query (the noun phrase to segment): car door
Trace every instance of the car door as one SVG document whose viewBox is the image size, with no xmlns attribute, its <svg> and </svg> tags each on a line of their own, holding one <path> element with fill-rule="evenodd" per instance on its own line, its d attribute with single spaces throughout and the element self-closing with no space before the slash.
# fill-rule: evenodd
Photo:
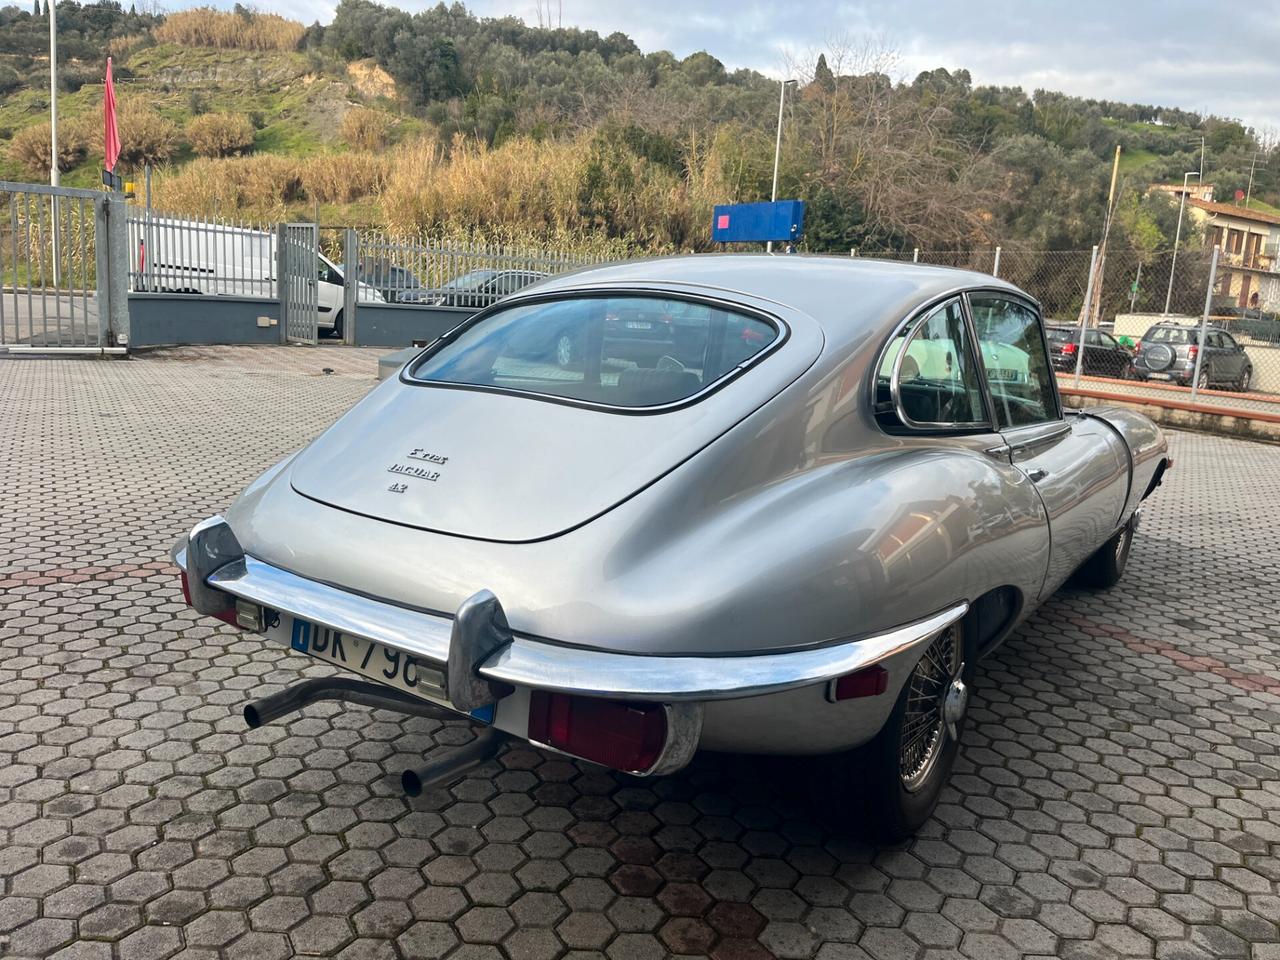
<svg viewBox="0 0 1280 960">
<path fill-rule="evenodd" d="M 1098 356 L 1099 366 L 1105 376 L 1118 377 L 1122 375 L 1128 363 L 1128 354 L 1112 336 L 1102 331 L 1095 331 L 1098 341 Z"/>
<path fill-rule="evenodd" d="M 1076 414 L 1064 417 L 1038 311 L 1028 302 L 1004 292 L 973 291 L 965 297 L 981 350 L 983 372 L 999 432 L 1012 462 L 1034 484 L 1047 513 L 1050 531 L 1050 558 L 1040 597 L 1050 594 L 1115 531 L 1119 524 L 1129 485 L 1129 455 L 1123 440 L 1103 420 Z"/>
<path fill-rule="evenodd" d="M 1222 380 L 1228 382 L 1233 385 L 1239 382 L 1245 368 L 1246 358 L 1243 351 L 1231 335 L 1224 331 L 1219 331 L 1218 335 L 1220 340 L 1221 356 L 1220 364 L 1222 368 L 1220 376 Z"/>
</svg>

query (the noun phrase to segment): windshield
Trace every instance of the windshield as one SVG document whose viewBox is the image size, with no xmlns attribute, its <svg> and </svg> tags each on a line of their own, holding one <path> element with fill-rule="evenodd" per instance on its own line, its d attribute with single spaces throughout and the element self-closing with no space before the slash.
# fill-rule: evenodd
<svg viewBox="0 0 1280 960">
<path fill-rule="evenodd" d="M 1188 329 L 1173 327 L 1156 327 L 1148 332 L 1144 340 L 1151 342 L 1177 344 L 1186 344 L 1190 342 L 1190 334 Z"/>
<path fill-rule="evenodd" d="M 477 290 L 497 275 L 497 271 L 491 270 L 477 270 L 455 278 L 444 285 L 442 289 L 453 290 Z"/>
<path fill-rule="evenodd" d="M 1073 342 L 1077 339 L 1078 331 L 1065 328 L 1046 328 L 1046 334 L 1049 341 L 1057 343 L 1068 342 Z"/>
<path fill-rule="evenodd" d="M 491 314 L 423 357 L 411 372 L 419 380 L 497 388 L 630 408 L 664 405 L 692 397 L 760 354 L 780 337 L 778 328 L 767 321 L 706 304 L 633 296 L 583 297 L 512 306 Z M 678 321 L 671 307 L 678 305 Z"/>
</svg>

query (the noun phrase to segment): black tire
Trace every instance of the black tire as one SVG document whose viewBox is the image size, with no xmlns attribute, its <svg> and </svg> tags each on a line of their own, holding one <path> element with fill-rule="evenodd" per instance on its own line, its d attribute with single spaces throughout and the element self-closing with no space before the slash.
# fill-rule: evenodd
<svg viewBox="0 0 1280 960">
<path fill-rule="evenodd" d="M 578 351 L 571 332 L 564 330 L 557 335 L 555 350 L 557 365 L 563 369 L 569 367 L 577 357 Z"/>
<path fill-rule="evenodd" d="M 1210 385 L 1209 373 L 1207 369 L 1202 369 L 1198 378 L 1195 382 L 1198 388 L 1202 390 L 1209 389 Z"/>
<path fill-rule="evenodd" d="M 866 838 L 880 844 L 896 844 L 914 835 L 933 815 L 958 753 L 972 668 L 964 650 L 960 624 L 940 634 L 913 669 L 881 731 L 867 745 L 836 758 L 835 776 L 827 779 L 825 789 L 843 797 L 854 797 Z M 907 774 L 907 756 L 920 757 L 903 741 L 909 719 L 921 730 L 922 715 L 918 707 L 920 691 L 937 691 L 940 723 L 933 732 L 932 747 L 925 760 L 913 760 L 912 775 Z M 959 718 L 952 724 L 947 724 L 940 707 L 953 683 L 959 682 Z M 934 683 L 942 678 L 942 661 L 950 660 L 944 665 L 950 675 L 940 687 Z M 919 746 L 918 735 L 911 743 Z"/>
<path fill-rule="evenodd" d="M 1245 393 L 1249 391 L 1251 383 L 1253 372 L 1251 367 L 1246 367 L 1236 385 L 1237 392 Z"/>
<path fill-rule="evenodd" d="M 1079 585 L 1094 589 L 1108 589 L 1116 584 L 1122 577 L 1131 548 L 1135 525 L 1132 519 L 1113 536 L 1078 568 L 1072 579 Z"/>
<path fill-rule="evenodd" d="M 334 319 L 334 325 L 329 335 L 335 339 L 342 340 L 344 335 L 343 324 L 343 311 L 339 310 Z"/>
</svg>

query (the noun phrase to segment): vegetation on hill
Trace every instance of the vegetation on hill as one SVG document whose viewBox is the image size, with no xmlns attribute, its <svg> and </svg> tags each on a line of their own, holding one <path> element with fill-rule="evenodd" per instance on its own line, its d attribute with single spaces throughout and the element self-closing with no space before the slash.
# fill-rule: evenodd
<svg viewBox="0 0 1280 960">
<path fill-rule="evenodd" d="M 403 233 L 457 231 L 616 243 L 647 251 L 707 247 L 712 203 L 767 199 L 771 180 L 778 83 L 752 70 L 729 71 L 710 53 L 643 52 L 625 34 L 528 26 L 514 18 L 477 18 L 457 2 L 410 13 L 364 0 L 341 0 L 330 24 L 309 26 L 238 6 L 228 12 L 203 7 L 156 18 L 109 1 L 83 5 L 59 2 L 60 162 L 66 183 L 93 184 L 101 163 L 102 60 L 115 55 L 126 173 L 157 162 L 156 203 L 175 212 L 264 217 L 319 215 L 324 222 L 384 225 Z M 1237 121 L 1167 107 L 1084 99 L 1050 91 L 974 85 L 967 70 L 938 69 L 899 81 L 892 52 L 853 46 L 833 49 L 791 71 L 803 80 L 787 100 L 779 192 L 809 201 L 805 246 L 817 250 L 943 248 L 999 244 L 1040 249 L 1085 249 L 1101 237 L 1113 152 L 1122 146 L 1121 193 L 1111 241 L 1147 253 L 1170 245 L 1177 211 L 1169 197 L 1145 188 L 1198 167 L 1204 138 L 1206 178 L 1224 201 L 1248 186 L 1259 209 L 1280 204 L 1280 154 Z M 49 162 L 47 21 L 26 8 L 0 7 L 0 177 L 42 179 Z"/>
</svg>

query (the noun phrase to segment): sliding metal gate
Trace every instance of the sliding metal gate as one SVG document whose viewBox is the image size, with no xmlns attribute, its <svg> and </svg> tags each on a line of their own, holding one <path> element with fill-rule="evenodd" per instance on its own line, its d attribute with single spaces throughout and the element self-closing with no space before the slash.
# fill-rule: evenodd
<svg viewBox="0 0 1280 960">
<path fill-rule="evenodd" d="M 99 350 L 128 342 L 127 257 L 123 196 L 87 190 L 0 181 L 0 345 L 6 352 L 76 350 Z"/>
<path fill-rule="evenodd" d="M 286 342 L 316 345 L 318 340 L 319 295 L 318 278 L 318 229 L 315 223 L 289 223 L 281 225 L 278 244 L 278 269 L 282 321 Z"/>
</svg>

